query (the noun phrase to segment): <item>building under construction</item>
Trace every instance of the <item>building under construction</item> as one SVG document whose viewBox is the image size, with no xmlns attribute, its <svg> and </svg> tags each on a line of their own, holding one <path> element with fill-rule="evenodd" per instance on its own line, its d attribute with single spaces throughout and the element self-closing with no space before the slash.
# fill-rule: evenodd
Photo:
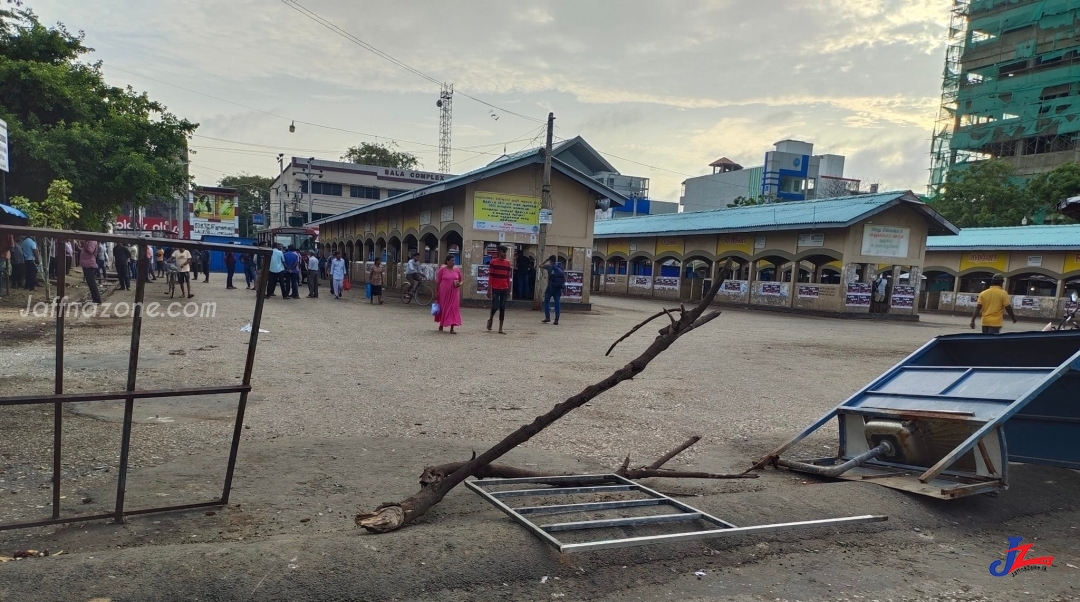
<svg viewBox="0 0 1080 602">
<path fill-rule="evenodd" d="M 929 195 L 938 195 L 949 171 L 962 168 L 965 163 L 997 157 L 1014 165 L 1021 176 L 1049 171 L 1063 163 L 1080 160 L 1076 136 L 1080 133 L 1080 47 L 1080 0 L 953 0 L 942 92 L 942 102 L 932 144 L 932 160 Z"/>
</svg>

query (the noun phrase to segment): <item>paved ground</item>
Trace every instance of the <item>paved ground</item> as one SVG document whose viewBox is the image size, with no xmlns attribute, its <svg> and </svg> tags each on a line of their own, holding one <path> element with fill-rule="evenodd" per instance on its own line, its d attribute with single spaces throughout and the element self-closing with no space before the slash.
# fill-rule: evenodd
<svg viewBox="0 0 1080 602">
<path fill-rule="evenodd" d="M 627 362 L 648 344 L 652 331 L 641 332 L 604 358 L 609 343 L 658 307 L 658 303 L 598 297 L 589 315 L 566 314 L 558 327 L 540 324 L 534 312 L 514 312 L 505 337 L 484 331 L 482 310 L 463 309 L 465 324 L 460 335 L 439 334 L 425 310 L 398 304 L 370 306 L 356 289 L 349 300 L 268 300 L 263 328 L 232 503 L 210 516 L 197 512 L 136 517 L 123 526 L 101 523 L 0 533 L 0 556 L 21 548 L 64 550 L 61 556 L 0 564 L 0 600 L 491 600 L 731 599 L 736 600 L 1080 600 L 1080 512 L 1075 509 L 1080 473 L 1020 465 L 1013 470 L 1014 488 L 1002 495 L 936 503 L 866 483 L 822 482 L 771 470 L 757 480 L 648 482 L 739 525 L 863 514 L 888 514 L 890 521 L 872 525 L 560 556 L 462 487 L 417 524 L 394 534 L 369 535 L 352 527 L 353 513 L 412 494 L 423 465 L 464 458 Z M 635 379 L 571 414 L 509 457 L 508 463 L 552 470 L 599 471 L 616 466 L 627 453 L 644 464 L 694 433 L 706 437 L 672 466 L 717 472 L 741 469 L 936 334 L 962 331 L 963 318 L 928 316 L 919 324 L 888 324 L 730 311 L 709 326 L 684 338 Z M 137 403 L 128 502 L 132 506 L 203 501 L 219 495 L 234 400 L 226 397 L 195 401 L 153 400 Z M 216 302 L 215 318 L 158 318 L 145 320 L 138 388 L 237 383 L 242 369 L 253 293 L 223 290 L 223 277 L 214 274 L 211 283 L 196 285 L 194 302 Z M 113 404 L 99 403 L 65 415 L 64 513 L 104 512 L 114 501 L 120 414 Z M 47 517 L 52 409 L 4 408 L 0 431 L 0 521 Z M 69 328 L 66 392 L 123 388 L 130 319 L 94 317 L 74 321 Z M 11 307 L 0 310 L 0 392 L 16 395 L 52 391 L 52 337 L 47 319 L 23 318 Z M 1031 553 L 1057 557 L 1051 569 L 998 580 L 986 571 L 1013 535 L 1036 544 Z M 805 453 L 831 452 L 836 440 L 826 434 L 806 441 Z M 167 299 L 152 284 L 147 300 Z"/>
</svg>

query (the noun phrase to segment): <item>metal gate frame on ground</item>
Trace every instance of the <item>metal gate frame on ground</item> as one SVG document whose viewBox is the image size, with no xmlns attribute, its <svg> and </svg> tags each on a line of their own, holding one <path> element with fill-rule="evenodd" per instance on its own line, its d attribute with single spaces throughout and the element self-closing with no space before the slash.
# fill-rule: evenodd
<svg viewBox="0 0 1080 602">
<path fill-rule="evenodd" d="M 631 547 L 659 543 L 698 540 L 734 535 L 770 532 L 885 521 L 887 516 L 868 515 L 829 519 L 739 527 L 616 474 L 600 474 L 475 480 L 466 481 L 465 485 L 541 539 L 564 553 Z M 563 543 L 554 536 L 553 532 L 677 523 L 702 520 L 716 528 L 703 530 L 575 543 Z M 588 520 L 539 525 L 529 520 L 526 516 L 619 510 L 651 506 L 669 506 L 678 511 L 670 514 Z M 513 497 L 544 497 L 564 495 L 616 493 L 633 492 L 644 494 L 647 498 L 632 500 L 599 501 L 585 503 L 512 507 L 502 500 Z M 489 491 L 488 487 L 531 484 L 551 487 Z"/>
<path fill-rule="evenodd" d="M 0 235 L 27 236 L 54 239 L 58 250 L 64 248 L 65 241 L 88 240 L 138 245 L 138 266 L 126 387 L 125 391 L 64 394 L 64 329 L 68 303 L 66 296 L 66 269 L 58 269 L 54 304 L 56 315 L 55 392 L 51 395 L 40 395 L 0 397 L 0 408 L 11 406 L 54 404 L 52 500 L 52 517 L 46 520 L 0 524 L 0 531 L 111 518 L 122 524 L 125 516 L 228 505 L 248 396 L 251 389 L 251 378 L 265 296 L 265 284 L 268 279 L 270 248 L 200 242 L 191 240 L 163 239 L 96 233 L 0 225 Z M 242 384 L 233 386 L 176 388 L 155 390 L 135 390 L 138 364 L 145 286 L 150 265 L 147 250 L 149 245 L 160 245 L 164 242 L 170 247 L 203 250 L 246 252 L 263 258 L 256 284 L 257 294 L 243 376 Z M 212 395 L 239 393 L 239 400 L 222 494 L 216 501 L 128 510 L 124 507 L 133 416 L 134 399 Z M 115 507 L 112 513 L 60 517 L 60 500 L 63 406 L 67 403 L 124 400 L 125 405 Z"/>
</svg>

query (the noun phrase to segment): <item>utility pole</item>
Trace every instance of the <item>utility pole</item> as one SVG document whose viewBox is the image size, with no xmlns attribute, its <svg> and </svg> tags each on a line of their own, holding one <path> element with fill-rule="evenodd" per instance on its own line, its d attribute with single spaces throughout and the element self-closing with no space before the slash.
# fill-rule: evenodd
<svg viewBox="0 0 1080 602">
<path fill-rule="evenodd" d="M 554 114 L 550 111 L 547 122 L 547 129 L 542 177 L 541 209 L 551 210 L 553 206 L 551 195 L 551 168 Z M 542 223 L 539 225 L 538 246 L 538 252 L 536 261 L 537 271 L 536 285 L 534 289 L 533 310 L 540 310 L 541 302 L 547 283 L 547 271 L 539 268 L 546 258 L 546 239 L 548 224 Z"/>
<path fill-rule="evenodd" d="M 312 171 L 312 164 L 314 159 L 313 157 L 308 159 L 303 173 L 293 172 L 293 175 L 304 175 L 307 181 L 308 206 L 307 215 L 307 222 L 309 223 L 314 220 L 312 218 L 313 208 L 313 195 L 312 180 L 317 177 L 321 179 L 323 176 L 321 172 L 323 170 L 318 170 L 320 173 L 316 175 Z"/>
</svg>

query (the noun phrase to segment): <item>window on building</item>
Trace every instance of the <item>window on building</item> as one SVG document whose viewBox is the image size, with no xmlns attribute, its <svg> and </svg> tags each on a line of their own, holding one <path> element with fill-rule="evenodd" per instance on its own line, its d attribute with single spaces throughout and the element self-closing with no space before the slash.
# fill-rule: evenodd
<svg viewBox="0 0 1080 602">
<path fill-rule="evenodd" d="M 1028 60 L 1024 60 L 1000 66 L 999 69 L 999 75 L 1008 76 L 1011 74 L 1024 70 L 1028 67 Z"/>
<path fill-rule="evenodd" d="M 402 189 L 387 189 L 388 197 L 393 197 L 408 192 L 408 190 Z"/>
<path fill-rule="evenodd" d="M 354 186 L 350 186 L 350 197 L 355 198 L 378 200 L 380 199 L 379 188 L 375 187 L 361 186 L 352 185 Z"/>
<path fill-rule="evenodd" d="M 311 184 L 311 188 L 312 194 L 317 194 L 327 196 L 342 196 L 342 185 L 326 182 L 313 181 Z M 301 191 L 306 193 L 306 181 L 301 181 Z"/>
</svg>

